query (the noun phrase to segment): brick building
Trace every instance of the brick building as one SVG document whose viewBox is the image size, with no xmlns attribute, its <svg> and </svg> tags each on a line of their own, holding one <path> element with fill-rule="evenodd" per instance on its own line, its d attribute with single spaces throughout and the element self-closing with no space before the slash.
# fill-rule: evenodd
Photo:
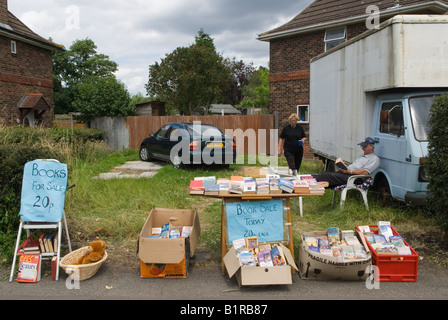
<svg viewBox="0 0 448 320">
<path fill-rule="evenodd" d="M 286 125 L 288 116 L 293 112 L 298 113 L 302 120 L 301 125 L 309 132 L 308 116 L 309 106 L 309 98 L 310 60 L 319 54 L 365 31 L 375 20 L 382 22 L 398 14 L 446 14 L 448 10 L 448 1 L 396 0 L 385 0 L 381 1 L 367 0 L 317 0 L 290 21 L 279 27 L 259 35 L 258 40 L 269 42 L 270 48 L 270 113 L 277 111 L 279 116 L 279 127 Z M 380 13 L 374 16 L 373 13 Z"/>
<path fill-rule="evenodd" d="M 39 124 L 51 127 L 54 110 L 53 93 L 52 54 L 55 50 L 61 50 L 61 47 L 41 37 L 33 32 L 8 10 L 7 0 L 0 0 L 0 124 L 7 125 L 15 125 L 19 124 L 32 125 Z"/>
</svg>

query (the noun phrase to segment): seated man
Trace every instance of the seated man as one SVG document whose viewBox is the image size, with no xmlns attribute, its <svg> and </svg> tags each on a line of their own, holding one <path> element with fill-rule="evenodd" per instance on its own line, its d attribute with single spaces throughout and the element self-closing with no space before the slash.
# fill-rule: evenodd
<svg viewBox="0 0 448 320">
<path fill-rule="evenodd" d="M 358 144 L 363 150 L 364 154 L 348 166 L 347 170 L 340 169 L 339 171 L 330 173 L 328 172 L 312 175 L 317 181 L 325 181 L 329 183 L 329 188 L 333 188 L 342 185 L 346 184 L 348 180 L 351 175 L 369 175 L 373 173 L 379 166 L 380 161 L 378 156 L 374 152 L 374 146 L 375 142 L 372 138 L 368 137 Z"/>
</svg>

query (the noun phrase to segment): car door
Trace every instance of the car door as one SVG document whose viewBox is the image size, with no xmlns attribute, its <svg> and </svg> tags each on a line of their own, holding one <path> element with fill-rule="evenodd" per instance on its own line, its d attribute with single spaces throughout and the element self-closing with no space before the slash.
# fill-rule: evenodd
<svg viewBox="0 0 448 320">
<path fill-rule="evenodd" d="M 165 139 L 163 139 L 161 146 L 161 154 L 163 155 L 163 159 L 167 161 L 171 161 L 170 157 L 171 149 L 179 142 L 178 135 L 175 131 L 177 130 L 175 129 L 182 129 L 181 125 L 177 123 L 173 123 L 166 132 Z"/>
<path fill-rule="evenodd" d="M 153 136 L 151 140 L 151 144 L 149 148 L 151 156 L 162 160 L 166 160 L 164 150 L 165 147 L 166 149 L 166 137 L 171 125 L 169 124 L 162 126 Z"/>
<path fill-rule="evenodd" d="M 380 113 L 381 112 L 379 128 L 379 132 L 377 138 L 377 143 L 375 147 L 375 152 L 380 158 L 380 166 L 389 174 L 391 192 L 394 197 L 402 198 L 405 192 L 406 170 L 406 157 L 408 153 L 406 139 L 406 125 L 404 122 L 402 101 L 382 101 Z"/>
</svg>

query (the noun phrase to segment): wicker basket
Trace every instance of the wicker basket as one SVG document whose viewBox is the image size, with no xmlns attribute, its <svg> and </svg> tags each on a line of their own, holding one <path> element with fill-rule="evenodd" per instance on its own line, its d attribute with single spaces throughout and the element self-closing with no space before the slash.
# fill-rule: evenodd
<svg viewBox="0 0 448 320">
<path fill-rule="evenodd" d="M 86 246 L 71 252 L 62 258 L 59 265 L 63 268 L 66 273 L 74 280 L 78 280 L 82 281 L 91 278 L 97 272 L 101 265 L 107 258 L 107 252 L 105 251 L 103 258 L 99 261 L 93 263 L 80 265 L 74 265 L 79 259 L 81 257 L 87 252 L 88 246 Z"/>
</svg>

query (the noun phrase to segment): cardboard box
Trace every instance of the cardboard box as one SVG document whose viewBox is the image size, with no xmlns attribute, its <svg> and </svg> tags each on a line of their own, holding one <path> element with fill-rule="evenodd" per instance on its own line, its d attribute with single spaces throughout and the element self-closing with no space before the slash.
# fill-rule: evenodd
<svg viewBox="0 0 448 320">
<path fill-rule="evenodd" d="M 297 267 L 291 254 L 290 250 L 281 244 L 279 244 L 283 251 L 287 265 L 281 266 L 266 267 L 256 266 L 241 266 L 235 250 L 232 246 L 223 259 L 229 278 L 235 276 L 239 285 L 239 286 L 268 285 L 281 285 L 292 284 L 292 276 L 293 268 L 298 271 Z"/>
<path fill-rule="evenodd" d="M 366 242 L 372 254 L 372 263 L 379 268 L 379 282 L 416 282 L 417 280 L 419 256 L 411 246 L 403 239 L 404 244 L 410 248 L 411 254 L 409 255 L 387 254 L 378 254 L 368 241 Z M 369 225 L 370 230 L 374 233 L 378 234 L 378 225 Z M 391 225 L 391 229 L 394 235 L 399 235 L 399 234 Z M 355 227 L 359 230 L 359 226 Z"/>
<path fill-rule="evenodd" d="M 139 235 L 137 252 L 141 262 L 141 278 L 167 277 L 186 278 L 188 270 L 189 259 L 194 256 L 196 247 L 199 241 L 200 231 L 200 227 L 199 218 L 195 210 L 154 208 L 150 213 Z M 153 228 L 160 227 L 169 222 L 175 226 L 193 226 L 191 234 L 188 238 L 150 238 Z"/>
<path fill-rule="evenodd" d="M 302 235 L 302 241 L 299 252 L 299 274 L 302 279 L 329 280 L 366 280 L 369 275 L 367 268 L 372 265 L 372 257 L 370 251 L 365 242 L 363 236 L 362 238 L 357 230 L 356 235 L 367 251 L 367 259 L 361 259 L 345 260 L 316 252 L 310 250 L 304 240 L 304 237 L 309 236 L 313 237 L 326 235 L 326 231 L 315 231 L 313 232 L 304 232 Z"/>
</svg>

